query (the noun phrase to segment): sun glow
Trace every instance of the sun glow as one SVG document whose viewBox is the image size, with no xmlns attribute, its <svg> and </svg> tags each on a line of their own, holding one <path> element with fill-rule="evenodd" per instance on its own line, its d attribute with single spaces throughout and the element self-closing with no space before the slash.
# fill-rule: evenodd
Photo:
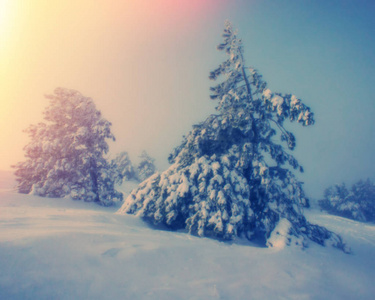
<svg viewBox="0 0 375 300">
<path fill-rule="evenodd" d="M 0 0 L 0 64 L 2 59 L 6 59 L 11 52 L 12 46 L 19 35 L 19 31 L 23 18 L 20 8 L 22 8 L 20 1 L 12 0 Z"/>
<path fill-rule="evenodd" d="M 5 58 L 3 53 L 9 42 L 9 37 L 11 34 L 12 20 L 14 13 L 14 1 L 10 0 L 0 0 L 0 55 L 0 62 L 3 70 L 5 66 Z M 0 106 L 0 118 L 3 119 L 7 117 L 7 112 L 10 112 L 11 104 L 7 100 L 3 98 L 3 93 L 1 93 Z M 0 86 L 2 86 L 2 90 L 4 90 L 5 79 L 6 77 L 2 69 L 0 72 Z"/>
<path fill-rule="evenodd" d="M 42 121 L 42 112 L 48 102 L 42 95 L 51 93 L 58 86 L 76 89 L 98 101 L 98 107 L 112 114 L 114 123 L 124 120 L 132 124 L 136 122 L 141 123 L 132 111 L 142 111 L 154 115 L 149 107 L 158 110 L 159 104 L 146 105 L 148 100 L 159 96 L 162 100 L 169 99 L 162 85 L 166 74 L 174 74 L 178 54 L 181 42 L 192 38 L 208 20 L 215 10 L 217 0 L 131 0 L 115 1 L 101 0 L 57 1 L 35 0 L 0 0 L 0 142 L 2 146 L 0 152 L 0 169 L 9 169 L 9 165 L 14 164 L 23 159 L 23 147 L 29 142 L 28 136 L 21 131 L 31 125 Z M 100 104 L 98 100 L 108 98 L 116 99 L 133 99 L 126 102 L 111 102 L 119 107 L 111 112 L 107 103 Z M 132 126 L 124 126 L 117 136 L 124 135 L 123 141 L 134 137 Z M 151 126 L 157 137 L 157 128 L 165 126 L 162 120 L 159 127 Z M 150 63 L 152 67 L 146 76 L 143 71 Z M 141 133 L 140 138 L 146 143 L 152 143 Z M 155 73 L 160 80 L 154 80 Z M 178 80 L 174 75 L 171 80 Z M 170 114 L 167 109 L 163 114 Z M 156 90 L 161 92 L 148 93 Z"/>
<path fill-rule="evenodd" d="M 14 1 L 10 0 L 0 0 L 0 37 L 7 34 L 11 27 L 12 9 L 14 6 Z"/>
</svg>

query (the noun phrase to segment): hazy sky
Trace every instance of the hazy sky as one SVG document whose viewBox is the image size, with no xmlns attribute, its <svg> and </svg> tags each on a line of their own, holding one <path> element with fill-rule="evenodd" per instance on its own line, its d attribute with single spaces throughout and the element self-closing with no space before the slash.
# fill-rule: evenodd
<svg viewBox="0 0 375 300">
<path fill-rule="evenodd" d="M 59 86 L 75 89 L 92 98 L 107 120 L 112 122 L 117 141 L 111 145 L 111 152 L 128 151 L 134 160 L 144 148 L 156 158 L 160 168 L 167 167 L 167 156 L 190 130 L 192 125 L 201 121 L 214 111 L 215 103 L 209 99 L 209 86 L 208 73 L 226 58 L 216 50 L 225 19 L 230 19 L 243 39 L 247 64 L 258 69 L 272 91 L 295 94 L 311 107 L 316 117 L 316 125 L 305 129 L 293 123 L 289 128 L 296 133 L 297 143 L 295 154 L 307 171 L 299 178 L 304 179 L 309 196 L 319 197 L 327 185 L 343 181 L 349 182 L 368 177 L 374 179 L 375 159 L 375 103 L 373 97 L 375 93 L 375 1 L 337 1 L 325 0 L 317 1 L 173 0 L 64 0 L 0 0 L 0 169 L 9 170 L 11 165 L 23 159 L 23 148 L 28 142 L 28 136 L 22 130 L 35 123 L 42 121 L 42 113 L 49 101 L 43 97 Z"/>
</svg>

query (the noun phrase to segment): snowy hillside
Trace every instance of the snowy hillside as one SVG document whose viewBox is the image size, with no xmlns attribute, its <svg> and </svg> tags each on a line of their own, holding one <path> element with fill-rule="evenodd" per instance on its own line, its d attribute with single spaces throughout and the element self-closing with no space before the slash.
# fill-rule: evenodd
<svg viewBox="0 0 375 300">
<path fill-rule="evenodd" d="M 298 248 L 270 249 L 257 247 L 244 241 L 230 244 L 210 239 L 193 237 L 182 232 L 171 232 L 152 229 L 135 216 L 115 214 L 117 207 L 104 208 L 97 205 L 68 199 L 51 199 L 19 194 L 2 189 L 0 193 L 0 299 L 373 299 L 375 288 L 373 281 L 375 277 L 375 226 L 323 214 L 318 211 L 307 212 L 308 219 L 342 235 L 352 248 L 353 254 L 349 255 L 332 248 L 324 248 L 311 243 L 311 247 L 303 251 Z"/>
</svg>

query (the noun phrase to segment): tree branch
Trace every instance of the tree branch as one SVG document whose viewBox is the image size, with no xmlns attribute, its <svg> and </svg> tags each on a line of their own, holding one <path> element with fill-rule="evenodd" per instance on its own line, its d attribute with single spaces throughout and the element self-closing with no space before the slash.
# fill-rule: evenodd
<svg viewBox="0 0 375 300">
<path fill-rule="evenodd" d="M 240 47 L 239 51 L 240 57 L 242 64 L 242 74 L 245 81 L 247 91 L 248 95 L 248 100 L 252 102 L 253 102 L 252 92 L 251 91 L 251 87 L 249 82 L 245 71 L 243 55 Z"/>
<path fill-rule="evenodd" d="M 278 122 L 271 118 L 267 118 L 272 121 L 273 121 L 284 134 L 289 138 L 290 138 L 290 135 L 289 134 L 284 127 L 279 124 Z"/>
</svg>

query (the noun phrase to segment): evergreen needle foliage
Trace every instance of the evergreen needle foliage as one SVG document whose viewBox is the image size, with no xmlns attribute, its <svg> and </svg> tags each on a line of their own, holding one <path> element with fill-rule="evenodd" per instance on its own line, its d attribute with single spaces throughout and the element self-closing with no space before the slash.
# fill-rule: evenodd
<svg viewBox="0 0 375 300">
<path fill-rule="evenodd" d="M 354 184 L 352 186 L 350 190 L 348 190 L 345 184 L 331 186 L 324 191 L 324 199 L 318 201 L 322 210 L 326 210 L 328 213 L 364 222 L 375 222 L 375 184 L 368 179 L 366 180 L 361 180 Z"/>
<path fill-rule="evenodd" d="M 144 181 L 156 172 L 156 168 L 154 164 L 155 160 L 151 157 L 149 155 L 146 151 L 142 151 L 141 155 L 139 156 L 140 160 L 139 164 L 137 166 L 137 176 L 139 180 L 140 181 Z"/>
<path fill-rule="evenodd" d="M 92 99 L 83 96 L 77 91 L 57 87 L 53 95 L 46 96 L 50 101 L 50 105 L 44 110 L 44 118 L 46 122 L 31 126 L 26 130 L 32 141 L 24 147 L 26 160 L 14 166 L 18 184 L 17 188 L 20 193 L 31 193 L 42 196 L 51 197 L 63 197 L 69 195 L 74 199 L 82 199 L 86 201 L 93 201 L 106 206 L 111 205 L 116 200 L 122 199 L 122 194 L 114 190 L 114 178 L 118 177 L 115 170 L 104 156 L 109 149 L 106 139 L 115 140 L 110 128 L 111 123 L 104 119 L 96 108 Z"/>
<path fill-rule="evenodd" d="M 302 183 L 293 175 L 293 170 L 303 171 L 297 160 L 288 152 L 296 147 L 295 135 L 285 129 L 284 122 L 288 120 L 306 126 L 314 124 L 313 112 L 299 99 L 293 95 L 272 92 L 256 69 L 245 67 L 242 43 L 233 29 L 231 23 L 227 21 L 224 28 L 223 41 L 217 48 L 227 54 L 227 59 L 209 75 L 210 80 L 220 81 L 211 88 L 211 99 L 217 101 L 217 114 L 211 115 L 203 122 L 196 125 L 169 157 L 172 166 L 162 174 L 157 173 L 144 182 L 126 199 L 121 212 L 135 214 L 155 224 L 163 224 L 173 229 L 186 228 L 191 234 L 214 237 L 226 240 L 241 236 L 262 241 L 263 244 L 271 247 L 282 244 L 297 244 L 305 248 L 309 239 L 322 245 L 328 243 L 347 251 L 341 237 L 323 227 L 308 223 L 303 214 L 303 209 L 309 203 L 302 188 Z M 288 150 L 274 141 L 278 137 Z"/>
</svg>

